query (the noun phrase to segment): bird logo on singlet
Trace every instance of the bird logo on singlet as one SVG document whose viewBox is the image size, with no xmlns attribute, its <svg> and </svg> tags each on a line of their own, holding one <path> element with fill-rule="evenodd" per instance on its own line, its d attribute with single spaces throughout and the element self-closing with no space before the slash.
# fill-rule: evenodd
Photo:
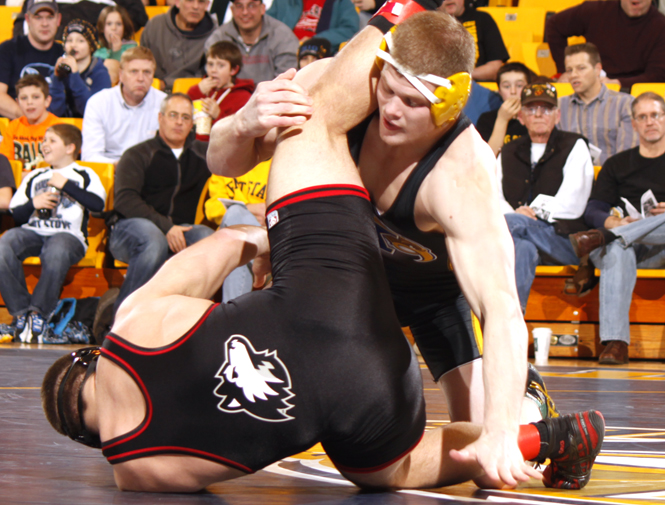
<svg viewBox="0 0 665 505">
<path fill-rule="evenodd" d="M 235 334 L 225 341 L 225 361 L 215 376 L 223 382 L 215 389 L 214 394 L 221 399 L 218 409 L 224 412 L 234 414 L 243 412 L 257 419 L 270 422 L 280 422 L 295 419 L 286 412 L 294 406 L 287 401 L 295 396 L 291 391 L 291 379 L 287 368 L 277 355 L 277 351 L 256 351 L 251 343 L 245 336 Z"/>
<path fill-rule="evenodd" d="M 381 250 L 391 255 L 398 252 L 411 256 L 416 262 L 423 263 L 434 261 L 438 258 L 431 250 L 417 243 L 406 238 L 390 229 L 375 216 L 374 220 L 379 240 Z"/>
</svg>

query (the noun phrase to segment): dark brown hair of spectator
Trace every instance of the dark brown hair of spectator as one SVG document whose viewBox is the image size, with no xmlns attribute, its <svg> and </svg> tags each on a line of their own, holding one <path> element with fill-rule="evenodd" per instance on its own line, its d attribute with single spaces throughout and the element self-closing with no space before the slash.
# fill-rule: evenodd
<svg viewBox="0 0 665 505">
<path fill-rule="evenodd" d="M 157 66 L 155 58 L 151 50 L 144 46 L 137 46 L 129 49 L 124 52 L 121 57 L 120 64 L 121 70 L 128 63 L 134 60 L 147 60 L 152 62 L 155 68 Z"/>
<path fill-rule="evenodd" d="M 634 99 L 631 106 L 631 114 L 634 119 L 635 117 L 635 109 L 637 104 L 642 101 L 646 100 L 650 100 L 657 101 L 660 105 L 662 112 L 665 112 L 665 99 L 658 94 L 650 91 L 648 91 L 641 94 Z"/>
<path fill-rule="evenodd" d="M 18 80 L 15 86 L 17 97 L 21 89 L 30 86 L 35 86 L 41 89 L 44 94 L 44 98 L 50 96 L 49 89 L 49 84 L 41 74 L 28 74 Z"/>
<path fill-rule="evenodd" d="M 500 86 L 501 77 L 504 73 L 513 72 L 518 72 L 524 74 L 527 84 L 531 83 L 535 73 L 522 63 L 518 62 L 511 62 L 505 64 L 500 67 L 497 73 L 496 84 Z"/>
<path fill-rule="evenodd" d="M 71 365 L 72 361 L 72 357 L 68 354 L 57 360 L 49 369 L 46 373 L 41 388 L 41 396 L 42 406 L 47 419 L 54 429 L 62 435 L 66 435 L 61 423 L 58 411 L 57 398 L 60 385 Z M 80 432 L 81 428 L 80 418 L 78 408 L 78 398 L 77 393 L 84 378 L 86 371 L 85 367 L 77 367 L 69 377 L 63 393 L 64 403 L 64 415 L 67 425 L 76 432 Z"/>
<path fill-rule="evenodd" d="M 423 75 L 430 74 L 445 78 L 460 72 L 472 73 L 475 62 L 475 46 L 473 38 L 460 22 L 446 13 L 440 12 L 423 12 L 414 15 L 396 27 L 392 38 L 393 42 L 390 51 L 393 57 L 401 65 L 416 75 Z"/>
<path fill-rule="evenodd" d="M 79 128 L 70 124 L 57 124 L 51 126 L 46 130 L 52 132 L 56 135 L 61 138 L 65 146 L 74 144 L 76 149 L 72 156 L 76 159 L 80 151 L 82 143 L 82 134 Z"/>
<path fill-rule="evenodd" d="M 122 40 L 131 40 L 134 35 L 134 27 L 128 13 L 124 7 L 117 5 L 104 7 L 100 13 L 97 23 L 97 31 L 99 35 L 100 42 L 103 47 L 110 49 L 110 45 L 104 35 L 104 31 L 106 20 L 109 14 L 116 11 L 121 17 L 123 25 L 123 33 Z"/>
<path fill-rule="evenodd" d="M 206 59 L 215 58 L 226 60 L 230 63 L 232 69 L 238 67 L 239 71 L 242 67 L 242 55 L 238 47 L 234 43 L 227 41 L 221 41 L 210 46 L 206 52 Z"/>
<path fill-rule="evenodd" d="M 588 54 L 591 65 L 594 66 L 601 62 L 600 54 L 596 45 L 588 42 L 588 43 L 577 44 L 565 47 L 564 56 L 571 56 L 575 54 L 584 53 Z"/>
</svg>

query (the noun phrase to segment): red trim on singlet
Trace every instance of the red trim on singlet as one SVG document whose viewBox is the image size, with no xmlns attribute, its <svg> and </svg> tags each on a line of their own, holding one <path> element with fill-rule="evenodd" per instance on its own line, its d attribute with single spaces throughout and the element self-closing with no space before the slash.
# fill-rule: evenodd
<svg viewBox="0 0 665 505">
<path fill-rule="evenodd" d="M 193 327 L 184 335 L 170 344 L 163 347 L 149 349 L 137 346 L 130 343 L 121 341 L 110 334 L 106 337 L 117 345 L 133 353 L 141 355 L 157 355 L 172 351 L 184 343 L 194 334 L 207 318 L 209 316 L 213 309 L 217 307 L 220 303 L 214 303 L 207 310 Z"/>
<path fill-rule="evenodd" d="M 344 466 L 337 463 L 333 461 L 334 465 L 340 470 L 352 473 L 365 474 L 380 471 L 388 467 L 396 462 L 408 454 L 421 442 L 424 435 L 424 431 L 419 438 L 411 447 L 406 450 L 401 454 L 389 461 L 385 463 L 378 466 L 366 468 L 356 468 Z"/>
<path fill-rule="evenodd" d="M 161 446 L 157 447 L 140 449 L 112 456 L 108 458 L 109 462 L 116 459 L 147 453 L 160 451 L 174 453 L 184 453 L 191 454 L 209 459 L 231 466 L 248 473 L 254 473 L 255 471 L 239 463 L 217 455 L 200 450 L 175 446 Z"/>
<path fill-rule="evenodd" d="M 147 427 L 151 422 L 153 411 L 152 402 L 144 383 L 134 369 L 125 361 L 110 351 L 102 347 L 100 353 L 104 356 L 120 365 L 127 372 L 132 376 L 139 386 L 145 398 L 147 404 L 146 415 L 139 428 L 135 433 L 130 432 L 118 439 L 109 443 L 102 443 L 102 451 L 113 447 L 119 444 L 124 443 L 140 435 Z"/>
<path fill-rule="evenodd" d="M 365 188 L 355 185 L 335 184 L 333 185 L 328 185 L 314 186 L 302 189 L 286 195 L 277 200 L 267 208 L 266 215 L 271 212 L 291 204 L 307 200 L 335 196 L 356 196 L 370 201 L 369 193 Z"/>
</svg>

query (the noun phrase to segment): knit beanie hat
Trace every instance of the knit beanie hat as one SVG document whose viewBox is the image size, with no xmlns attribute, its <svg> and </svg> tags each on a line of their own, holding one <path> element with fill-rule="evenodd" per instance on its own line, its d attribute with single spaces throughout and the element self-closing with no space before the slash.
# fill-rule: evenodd
<svg viewBox="0 0 665 505">
<path fill-rule="evenodd" d="M 80 19 L 74 19 L 67 24 L 63 32 L 63 40 L 65 40 L 69 34 L 75 32 L 80 34 L 85 38 L 89 45 L 92 53 L 98 48 L 97 35 L 96 29 L 87 21 Z"/>
<path fill-rule="evenodd" d="M 314 55 L 317 59 L 321 59 L 330 56 L 331 50 L 331 44 L 327 39 L 319 37 L 315 37 L 307 40 L 299 47 L 298 56 L 298 60 L 307 55 Z"/>
</svg>

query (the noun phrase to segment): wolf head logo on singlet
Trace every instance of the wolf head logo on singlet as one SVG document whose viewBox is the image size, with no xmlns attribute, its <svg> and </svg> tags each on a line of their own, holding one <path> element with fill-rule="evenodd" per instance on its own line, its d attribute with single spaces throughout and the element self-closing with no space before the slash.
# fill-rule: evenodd
<svg viewBox="0 0 665 505">
<path fill-rule="evenodd" d="M 223 381 L 215 390 L 214 394 L 222 399 L 217 407 L 222 411 L 229 413 L 245 413 L 257 419 L 272 422 L 287 421 L 294 418 L 285 412 L 294 407 L 287 401 L 295 395 L 291 391 L 291 381 L 289 372 L 283 363 L 277 356 L 277 351 L 256 351 L 250 341 L 242 335 L 233 335 L 225 342 L 225 361 L 215 376 Z"/>
<path fill-rule="evenodd" d="M 430 262 L 436 260 L 437 256 L 429 249 L 419 244 L 404 237 L 390 229 L 375 216 L 374 220 L 382 251 L 386 252 L 393 255 L 396 251 L 413 257 L 414 261 L 419 262 Z"/>
</svg>

